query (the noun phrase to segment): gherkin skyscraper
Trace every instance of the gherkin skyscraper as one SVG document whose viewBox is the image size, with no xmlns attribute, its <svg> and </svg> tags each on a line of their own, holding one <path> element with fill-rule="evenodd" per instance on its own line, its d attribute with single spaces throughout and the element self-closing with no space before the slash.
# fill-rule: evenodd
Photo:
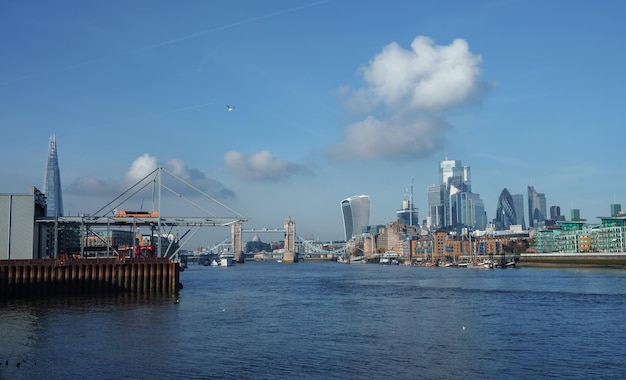
<svg viewBox="0 0 626 380">
<path fill-rule="evenodd" d="M 46 198 L 47 209 L 46 216 L 51 217 L 56 217 L 63 216 L 63 206 L 61 184 L 57 153 L 56 140 L 53 134 L 50 139 L 48 155 L 43 187 Z"/>
</svg>

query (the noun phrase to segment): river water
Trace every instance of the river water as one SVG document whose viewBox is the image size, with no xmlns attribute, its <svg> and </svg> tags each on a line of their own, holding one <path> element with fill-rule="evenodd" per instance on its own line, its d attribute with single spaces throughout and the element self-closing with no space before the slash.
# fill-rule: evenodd
<svg viewBox="0 0 626 380">
<path fill-rule="evenodd" d="M 626 269 L 596 269 L 528 268 L 485 270 L 308 262 L 285 264 L 270 262 L 250 262 L 226 268 L 193 265 L 180 274 L 183 288 L 177 298 L 124 296 L 100 298 L 71 298 L 0 302 L 0 379 L 327 379 L 440 379 L 623 378 L 626 373 Z"/>
</svg>

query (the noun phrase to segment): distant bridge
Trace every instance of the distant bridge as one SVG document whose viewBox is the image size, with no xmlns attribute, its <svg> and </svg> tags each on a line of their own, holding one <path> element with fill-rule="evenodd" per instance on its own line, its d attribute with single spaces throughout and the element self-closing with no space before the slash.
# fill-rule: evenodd
<svg viewBox="0 0 626 380">
<path fill-rule="evenodd" d="M 346 247 L 345 243 L 322 242 L 305 239 L 299 236 L 296 236 L 296 246 L 303 248 L 299 250 L 296 248 L 298 253 L 329 254 L 331 255 L 336 254 L 344 254 L 346 251 Z M 220 242 L 206 249 L 204 253 L 210 252 L 211 253 L 215 253 L 232 250 L 233 243 L 232 242 L 232 236 L 230 235 Z M 276 228 L 253 228 L 255 229 L 243 230 L 243 232 L 268 232 L 266 233 L 275 232 L 284 232 L 284 229 Z M 339 246 L 339 248 L 331 249 L 327 248 L 335 246 Z"/>
</svg>

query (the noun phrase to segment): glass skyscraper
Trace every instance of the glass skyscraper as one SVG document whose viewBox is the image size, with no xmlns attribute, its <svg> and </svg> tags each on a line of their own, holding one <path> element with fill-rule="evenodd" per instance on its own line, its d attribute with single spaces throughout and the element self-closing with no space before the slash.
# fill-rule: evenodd
<svg viewBox="0 0 626 380">
<path fill-rule="evenodd" d="M 486 217 L 484 211 L 484 205 L 479 195 L 471 192 L 471 170 L 469 166 L 462 166 L 461 160 L 450 160 L 446 159 L 440 162 L 439 169 L 439 184 L 429 186 L 428 193 L 429 228 L 446 227 L 456 228 L 467 227 L 482 229 L 486 228 Z"/>
<path fill-rule="evenodd" d="M 440 162 L 439 172 L 440 184 L 448 186 L 454 185 L 462 191 L 471 191 L 471 171 L 470 167 L 462 165 L 460 160 L 447 160 L 447 159 Z"/>
<path fill-rule="evenodd" d="M 397 218 L 398 222 L 411 226 L 415 226 L 419 224 L 418 217 L 418 213 L 417 209 L 413 207 L 411 200 L 404 199 L 402 205 L 402 209 L 396 211 Z"/>
<path fill-rule="evenodd" d="M 347 241 L 361 234 L 363 228 L 369 226 L 370 208 L 370 197 L 366 195 L 357 195 L 345 199 L 341 201 L 341 205 L 345 237 L 346 241 Z"/>
<path fill-rule="evenodd" d="M 522 230 L 526 230 L 524 214 L 525 215 L 524 207 L 523 194 L 511 194 L 511 196 L 513 200 L 514 208 L 516 213 L 517 219 L 515 224 L 522 226 Z"/>
<path fill-rule="evenodd" d="M 497 205 L 495 222 L 496 230 L 504 231 L 509 229 L 511 225 L 516 224 L 518 219 L 516 211 L 514 199 L 506 188 L 504 188 L 501 193 Z"/>
<path fill-rule="evenodd" d="M 56 143 L 55 137 L 53 134 L 50 138 L 47 162 L 43 187 L 46 200 L 47 209 L 46 214 L 47 217 L 56 217 L 63 216 L 63 206 L 61 184 Z"/>
<path fill-rule="evenodd" d="M 546 220 L 546 198 L 543 193 L 539 193 L 535 191 L 534 186 L 530 185 L 528 187 L 528 198 L 529 220 L 529 227 L 537 227 L 539 222 L 542 222 Z"/>
<path fill-rule="evenodd" d="M 445 210 L 446 186 L 440 184 L 438 185 L 433 185 L 429 186 L 428 191 L 428 226 L 433 228 L 437 227 L 441 227 L 445 225 Z"/>
<path fill-rule="evenodd" d="M 611 212 L 611 216 L 614 217 L 618 216 L 621 212 L 621 204 L 611 204 L 610 207 Z"/>
</svg>

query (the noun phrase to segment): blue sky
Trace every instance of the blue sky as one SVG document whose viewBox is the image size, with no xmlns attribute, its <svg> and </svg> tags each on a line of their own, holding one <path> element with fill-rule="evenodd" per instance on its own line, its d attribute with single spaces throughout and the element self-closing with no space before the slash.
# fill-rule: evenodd
<svg viewBox="0 0 626 380">
<path fill-rule="evenodd" d="M 472 168 L 472 188 L 484 200 L 489 220 L 493 218 L 501 189 L 525 195 L 529 182 L 567 217 L 575 207 L 591 222 L 608 213 L 610 203 L 625 203 L 626 174 L 623 163 L 626 73 L 624 14 L 626 3 L 615 1 L 316 1 L 119 1 L 94 2 L 62 1 L 5 1 L 0 4 L 0 128 L 0 193 L 27 193 L 31 186 L 42 187 L 49 137 L 56 135 L 66 214 L 93 213 L 156 166 L 165 167 L 251 220 L 244 228 L 280 227 L 289 215 L 296 221 L 298 235 L 336 241 L 343 238 L 339 201 L 354 194 L 371 196 L 371 224 L 384 224 L 393 220 L 411 182 L 420 220 L 426 218 L 427 187 L 438 181 L 438 162 L 444 158 L 457 159 Z M 198 245 L 228 234 L 223 230 L 199 234 Z M 150 200 L 143 199 L 127 206 L 128 210 Z M 172 212 L 188 212 L 173 205 Z M 228 113 L 226 103 L 237 107 Z"/>
</svg>

